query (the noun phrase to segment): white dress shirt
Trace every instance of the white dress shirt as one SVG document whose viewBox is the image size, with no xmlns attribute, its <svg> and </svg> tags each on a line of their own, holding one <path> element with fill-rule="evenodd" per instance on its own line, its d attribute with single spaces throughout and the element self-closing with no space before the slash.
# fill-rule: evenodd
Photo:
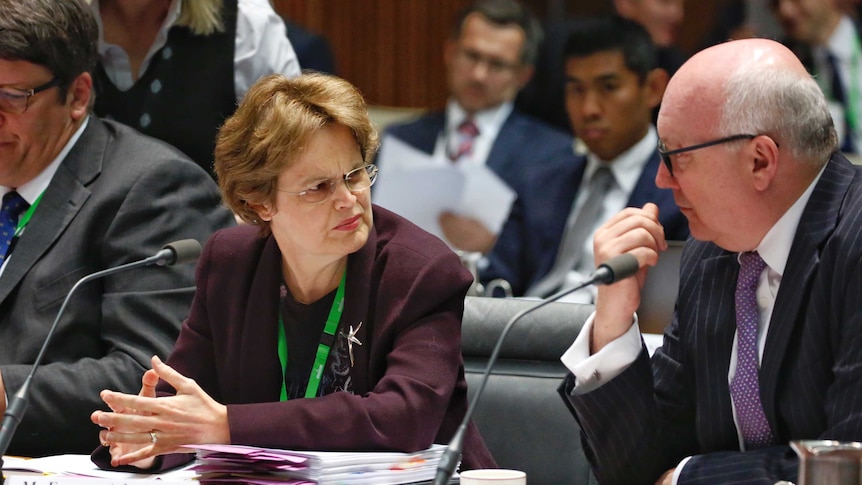
<svg viewBox="0 0 862 485">
<path fill-rule="evenodd" d="M 515 107 L 511 101 L 493 108 L 476 113 L 472 118 L 480 132 L 473 142 L 471 153 L 459 157 L 458 164 L 467 163 L 481 165 L 485 165 L 491 150 L 501 128 Z M 457 153 L 459 140 L 458 129 L 462 122 L 466 120 L 468 116 L 464 110 L 454 99 L 450 99 L 447 104 L 445 112 L 446 116 L 446 125 L 443 131 L 438 136 L 432 158 L 440 163 L 450 163 L 448 153 Z"/>
<path fill-rule="evenodd" d="M 292 46 L 287 38 L 284 22 L 273 9 L 268 0 L 238 0 L 235 50 L 234 55 L 235 87 L 237 102 L 241 101 L 248 89 L 260 78 L 266 75 L 278 73 L 291 77 L 300 75 L 300 66 Z M 91 6 L 95 13 L 99 28 L 99 39 L 98 50 L 102 64 L 108 77 L 119 90 L 126 91 L 145 73 L 152 58 L 167 42 L 168 32 L 180 16 L 182 5 L 182 0 L 172 0 L 168 13 L 154 42 L 141 64 L 137 75 L 133 76 L 128 55 L 122 47 L 104 42 L 104 30 L 99 11 L 99 0 L 92 0 Z"/>
</svg>

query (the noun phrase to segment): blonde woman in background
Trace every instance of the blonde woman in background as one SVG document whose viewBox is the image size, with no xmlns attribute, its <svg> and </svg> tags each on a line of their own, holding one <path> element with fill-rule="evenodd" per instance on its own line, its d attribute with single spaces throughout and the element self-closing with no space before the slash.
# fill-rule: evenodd
<svg viewBox="0 0 862 485">
<path fill-rule="evenodd" d="M 99 63 L 94 74 L 96 95 L 95 112 L 101 116 L 117 120 L 176 146 L 212 175 L 213 151 L 218 127 L 231 115 L 249 87 L 262 76 L 275 73 L 294 76 L 301 72 L 294 50 L 287 38 L 284 23 L 267 0 L 88 0 L 96 15 L 99 25 Z"/>
</svg>

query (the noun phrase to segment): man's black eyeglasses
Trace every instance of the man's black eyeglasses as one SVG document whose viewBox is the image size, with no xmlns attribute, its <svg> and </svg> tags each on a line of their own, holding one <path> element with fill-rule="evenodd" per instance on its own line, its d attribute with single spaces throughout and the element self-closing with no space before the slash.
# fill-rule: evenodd
<svg viewBox="0 0 862 485">
<path fill-rule="evenodd" d="M 21 114 L 28 110 L 29 103 L 29 99 L 35 95 L 48 89 L 52 88 L 61 84 L 61 79 L 55 76 L 53 79 L 39 86 L 29 89 L 24 89 L 2 86 L 0 86 L 0 111 L 12 114 Z"/>
<path fill-rule="evenodd" d="M 739 134 L 699 144 L 672 150 L 667 150 L 663 142 L 659 139 L 658 148 L 658 152 L 670 175 L 673 176 L 673 171 L 672 162 L 670 157 L 677 154 L 696 150 L 708 147 L 744 139 L 753 139 L 760 135 L 746 134 Z"/>
</svg>

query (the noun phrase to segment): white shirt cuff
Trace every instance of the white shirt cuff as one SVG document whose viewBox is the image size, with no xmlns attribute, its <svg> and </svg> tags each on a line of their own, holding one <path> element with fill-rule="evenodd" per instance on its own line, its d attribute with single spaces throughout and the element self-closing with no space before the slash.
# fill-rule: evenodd
<svg viewBox="0 0 862 485">
<path fill-rule="evenodd" d="M 681 473 L 684 467 L 687 463 L 692 457 L 688 456 L 681 461 L 677 466 L 674 471 L 672 478 L 672 485 L 677 485 Z"/>
<path fill-rule="evenodd" d="M 595 315 L 594 311 L 584 325 L 575 341 L 561 358 L 562 363 L 572 372 L 576 379 L 576 384 L 573 394 L 583 394 L 594 390 L 620 374 L 636 360 L 642 348 L 642 343 L 638 325 L 637 315 L 633 314 L 633 323 L 628 331 L 616 339 L 610 342 L 597 353 L 590 355 L 590 342 Z"/>
</svg>

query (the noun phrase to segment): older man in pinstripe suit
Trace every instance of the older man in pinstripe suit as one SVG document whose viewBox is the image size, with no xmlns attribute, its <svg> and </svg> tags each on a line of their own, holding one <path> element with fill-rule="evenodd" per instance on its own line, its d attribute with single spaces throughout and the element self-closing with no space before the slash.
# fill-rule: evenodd
<svg viewBox="0 0 862 485">
<path fill-rule="evenodd" d="M 563 359 L 572 372 L 560 390 L 582 428 L 588 457 L 601 484 L 773 484 L 779 480 L 796 481 L 798 462 L 787 443 L 797 439 L 862 440 L 862 193 L 862 171 L 836 152 L 837 138 L 824 97 L 795 56 L 780 44 L 760 38 L 717 45 L 696 55 L 677 72 L 667 89 L 657 123 L 664 166 L 657 172 L 656 184 L 673 190 L 675 200 L 688 219 L 692 235 L 683 255 L 679 294 L 674 318 L 665 333 L 663 345 L 650 360 L 641 343 L 635 312 L 647 267 L 655 264 L 666 244 L 655 206 L 624 210 L 601 228 L 594 239 L 598 263 L 625 251 L 635 254 L 643 266 L 638 277 L 600 289 L 594 316 Z"/>
</svg>

